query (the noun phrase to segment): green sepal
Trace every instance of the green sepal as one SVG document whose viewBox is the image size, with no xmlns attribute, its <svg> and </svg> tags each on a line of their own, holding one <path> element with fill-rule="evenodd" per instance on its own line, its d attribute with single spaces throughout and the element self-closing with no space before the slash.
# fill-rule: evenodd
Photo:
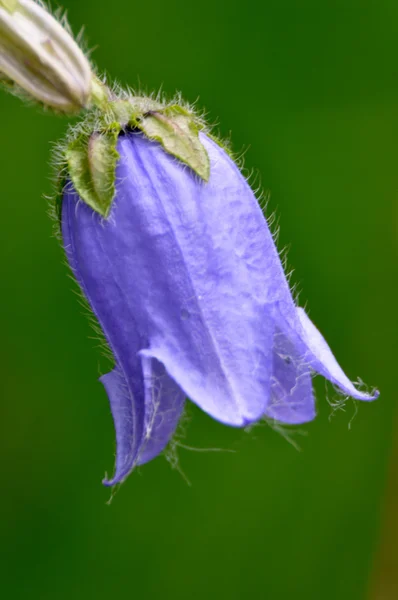
<svg viewBox="0 0 398 600">
<path fill-rule="evenodd" d="M 199 128 L 193 116 L 185 109 L 177 105 L 173 105 L 163 109 L 151 111 L 130 123 L 133 126 L 137 127 L 150 139 L 160 142 L 166 151 L 186 164 L 198 175 L 204 180 L 208 181 L 210 174 L 210 162 L 207 152 L 199 138 Z"/>
<path fill-rule="evenodd" d="M 163 108 L 163 105 L 149 98 L 141 97 L 133 97 L 128 99 L 118 99 L 109 101 L 103 118 L 105 123 L 109 122 L 118 122 L 122 128 L 137 126 L 137 121 L 144 115 L 153 111 L 158 110 Z"/>
<path fill-rule="evenodd" d="M 95 132 L 88 136 L 83 133 L 70 142 L 65 151 L 65 156 L 68 167 L 68 173 L 77 192 L 83 201 L 102 216 L 106 218 L 109 214 L 115 194 L 116 165 L 119 157 L 116 147 L 118 138 L 121 128 L 119 123 L 115 122 L 104 130 Z"/>
</svg>

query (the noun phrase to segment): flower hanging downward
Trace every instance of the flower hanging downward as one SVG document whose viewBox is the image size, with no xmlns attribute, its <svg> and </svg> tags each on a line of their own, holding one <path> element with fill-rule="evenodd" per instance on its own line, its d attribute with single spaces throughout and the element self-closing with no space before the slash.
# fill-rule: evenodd
<svg viewBox="0 0 398 600">
<path fill-rule="evenodd" d="M 101 378 L 109 397 L 116 430 L 117 452 L 115 475 L 104 484 L 113 485 L 122 481 L 136 465 L 149 461 L 161 452 L 174 433 L 186 396 L 214 418 L 228 425 L 243 427 L 265 416 L 287 424 L 303 423 L 314 419 L 315 408 L 311 377 L 313 372 L 321 374 L 347 395 L 360 400 L 373 400 L 378 396 L 359 392 L 342 371 L 325 341 L 303 310 L 295 305 L 270 231 L 255 196 L 236 166 L 223 149 L 203 133 L 198 137 L 209 158 L 210 174 L 207 182 L 136 129 L 121 134 L 117 141 L 116 193 L 107 220 L 82 201 L 70 182 L 66 185 L 62 206 L 62 236 L 67 257 L 78 282 L 100 324 L 115 359 L 115 369 Z"/>
<path fill-rule="evenodd" d="M 241 428 L 264 417 L 294 425 L 312 420 L 316 416 L 311 374 L 319 373 L 332 382 L 343 394 L 361 400 L 373 400 L 378 396 L 359 392 L 343 373 L 327 344 L 303 310 L 294 303 L 271 233 L 253 192 L 225 150 L 206 135 L 204 123 L 185 107 L 110 89 L 100 79 L 70 33 L 45 8 L 41 0 L 0 0 L 0 80 L 9 90 L 19 90 L 49 108 L 67 114 L 86 112 L 82 123 L 72 128 L 65 146 L 56 151 L 62 167 L 59 179 L 61 192 L 56 205 L 61 222 L 63 242 L 69 264 L 105 336 L 115 361 L 114 370 L 100 378 L 108 394 L 116 430 L 117 449 L 115 474 L 105 485 L 122 482 L 135 466 L 149 461 L 163 451 L 174 432 L 187 397 L 221 423 Z"/>
</svg>

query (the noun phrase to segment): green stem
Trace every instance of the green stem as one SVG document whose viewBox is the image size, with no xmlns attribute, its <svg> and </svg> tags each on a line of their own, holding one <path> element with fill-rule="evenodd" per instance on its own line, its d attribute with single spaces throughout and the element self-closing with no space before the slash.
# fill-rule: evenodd
<svg viewBox="0 0 398 600">
<path fill-rule="evenodd" d="M 109 110 L 111 99 L 112 101 L 112 93 L 110 89 L 104 84 L 95 76 L 93 76 L 91 84 L 91 93 L 90 100 L 91 104 L 95 106 L 104 112 Z"/>
</svg>

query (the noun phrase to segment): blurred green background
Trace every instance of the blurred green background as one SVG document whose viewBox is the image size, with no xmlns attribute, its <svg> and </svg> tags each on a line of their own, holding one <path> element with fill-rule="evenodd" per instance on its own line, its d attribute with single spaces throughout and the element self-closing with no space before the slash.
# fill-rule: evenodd
<svg viewBox="0 0 398 600">
<path fill-rule="evenodd" d="M 351 402 L 331 417 L 333 390 L 316 380 L 319 419 L 291 434 L 302 450 L 298 451 L 266 424 L 249 432 L 225 428 L 190 405 L 185 445 L 234 449 L 236 453 L 205 453 L 179 448 L 179 464 L 192 486 L 161 457 L 133 474 L 108 506 L 109 491 L 101 486 L 102 476 L 113 469 L 114 435 L 106 394 L 98 382 L 100 355 L 52 230 L 43 194 L 51 193 L 49 162 L 52 144 L 64 133 L 67 121 L 26 107 L 16 98 L 1 94 L 1 217 L 0 254 L 1 408 L 0 433 L 2 484 L 0 504 L 2 538 L 1 587 L 5 597 L 44 600 L 122 598 L 218 599 L 265 598 L 274 600 L 395 599 L 394 582 L 383 569 L 383 529 L 396 532 L 386 557 L 397 551 L 398 513 L 385 495 L 388 472 L 392 481 L 398 476 L 398 459 L 391 458 L 396 420 L 398 167 L 398 5 L 396 0 L 301 0 L 166 2 L 135 3 L 131 0 L 64 0 L 74 31 L 84 24 L 95 62 L 121 83 L 174 94 L 179 89 L 190 102 L 198 101 L 226 137 L 231 131 L 234 150 L 246 150 L 245 166 L 271 194 L 269 212 L 276 210 L 281 226 L 279 248 L 289 244 L 289 262 L 313 317 L 349 376 L 380 388 L 382 397 L 374 404 L 356 406 Z"/>
</svg>

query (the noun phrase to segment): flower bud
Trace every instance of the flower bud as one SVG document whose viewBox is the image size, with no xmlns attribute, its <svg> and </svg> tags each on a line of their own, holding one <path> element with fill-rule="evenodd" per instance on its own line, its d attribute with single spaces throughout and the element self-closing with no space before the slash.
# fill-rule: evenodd
<svg viewBox="0 0 398 600">
<path fill-rule="evenodd" d="M 0 0 L 0 76 L 14 83 L 35 99 L 47 106 L 65 113 L 77 112 L 86 106 L 90 95 L 92 74 L 89 62 L 70 34 L 63 28 L 61 24 L 38 3 L 33 0 Z"/>
</svg>

